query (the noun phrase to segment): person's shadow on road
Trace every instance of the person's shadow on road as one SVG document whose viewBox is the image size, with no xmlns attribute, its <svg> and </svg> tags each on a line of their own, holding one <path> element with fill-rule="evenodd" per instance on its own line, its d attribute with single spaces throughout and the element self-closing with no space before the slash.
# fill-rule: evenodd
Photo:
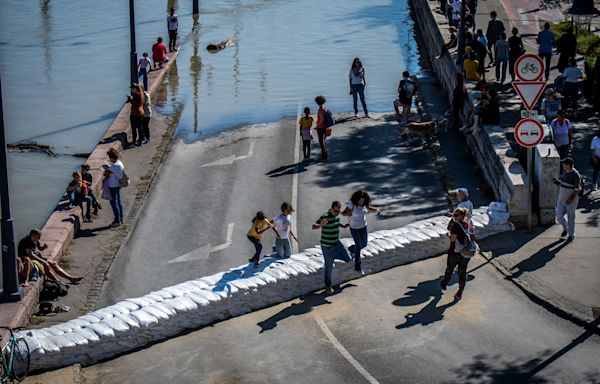
<svg viewBox="0 0 600 384">
<path fill-rule="evenodd" d="M 558 240 L 544 247 L 528 258 L 520 262 L 511 269 L 511 272 L 517 270 L 508 278 L 512 279 L 519 278 L 524 272 L 533 272 L 544 267 L 549 262 L 555 257 L 558 252 L 569 243 L 563 240 L 562 240 Z"/>
<path fill-rule="evenodd" d="M 428 281 L 421 282 L 416 286 L 408 287 L 410 290 L 406 292 L 404 297 L 394 300 L 393 305 L 400 306 L 410 307 L 422 304 L 427 302 L 427 305 L 418 312 L 413 314 L 411 313 L 404 316 L 406 320 L 403 324 L 399 324 L 396 329 L 408 328 L 418 324 L 425 326 L 443 319 L 445 310 L 459 302 L 455 299 L 449 303 L 439 306 L 438 305 L 442 297 L 442 293 L 440 285 L 440 279 L 436 278 Z M 455 274 L 449 285 L 455 284 L 457 281 Z M 466 280 L 472 280 L 474 276 L 468 275 Z"/>
<path fill-rule="evenodd" d="M 298 173 L 306 172 L 309 166 L 319 162 L 315 159 L 311 159 L 306 161 L 301 161 L 292 164 L 281 166 L 270 171 L 265 174 L 273 178 L 288 175 L 292 175 Z"/>
<path fill-rule="evenodd" d="M 260 333 L 271 330 L 277 327 L 279 321 L 281 321 L 292 316 L 297 316 L 310 313 L 314 307 L 326 304 L 331 304 L 331 302 L 327 300 L 328 295 L 324 293 L 312 293 L 300 297 L 300 303 L 294 303 L 267 319 L 256 324 L 261 328 Z M 353 284 L 346 284 L 337 288 L 333 288 L 336 294 L 341 292 L 347 288 L 356 286 Z"/>
</svg>

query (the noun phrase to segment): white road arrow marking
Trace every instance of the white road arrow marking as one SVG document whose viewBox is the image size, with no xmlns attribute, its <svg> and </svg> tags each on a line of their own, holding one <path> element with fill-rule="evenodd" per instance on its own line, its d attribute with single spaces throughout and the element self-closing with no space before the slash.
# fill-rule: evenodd
<svg viewBox="0 0 600 384">
<path fill-rule="evenodd" d="M 205 164 L 202 167 L 218 166 L 223 165 L 231 165 L 236 161 L 247 159 L 252 157 L 254 152 L 255 142 L 251 141 L 248 152 L 246 155 L 237 156 L 233 155 Z"/>
<path fill-rule="evenodd" d="M 209 244 L 201 247 L 194 250 L 171 260 L 167 263 L 175 263 L 191 261 L 206 260 L 209 258 L 211 252 L 215 252 L 223 250 L 227 248 L 231 245 L 232 241 L 233 231 L 234 227 L 234 223 L 228 223 L 226 242 L 222 244 L 213 247 Z"/>
<path fill-rule="evenodd" d="M 530 22 L 528 19 L 528 15 L 524 12 L 526 12 L 525 10 L 521 8 L 517 8 L 517 12 L 519 15 L 520 20 L 522 24 L 522 25 L 526 26 L 530 24 Z"/>
</svg>

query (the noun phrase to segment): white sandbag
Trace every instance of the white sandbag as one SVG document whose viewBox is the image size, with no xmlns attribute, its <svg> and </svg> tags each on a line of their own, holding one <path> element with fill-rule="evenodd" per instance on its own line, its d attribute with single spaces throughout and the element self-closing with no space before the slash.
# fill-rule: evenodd
<svg viewBox="0 0 600 384">
<path fill-rule="evenodd" d="M 132 328 L 139 328 L 140 326 L 139 320 L 128 313 L 127 315 L 120 314 L 117 315 L 114 317 L 122 321 Z M 156 305 L 156 304 L 157 303 L 153 304 Z"/>
<path fill-rule="evenodd" d="M 164 297 L 161 296 L 154 293 L 150 293 L 145 295 L 144 296 L 144 297 L 155 302 L 160 302 L 164 300 Z"/>
<path fill-rule="evenodd" d="M 126 315 L 131 312 L 128 308 L 128 307 L 122 304 L 122 302 L 119 302 L 108 307 L 106 308 L 115 311 L 124 315 Z"/>
<path fill-rule="evenodd" d="M 146 297 L 140 297 L 136 298 L 129 298 L 124 301 L 135 303 L 139 308 L 141 308 L 152 304 L 156 301 Z"/>
<path fill-rule="evenodd" d="M 375 243 L 386 251 L 390 251 L 395 249 L 395 246 L 385 238 L 381 238 L 373 241 L 375 242 Z"/>
<path fill-rule="evenodd" d="M 117 305 L 125 308 L 130 312 L 138 310 L 140 307 L 141 306 L 130 301 L 120 301 L 119 303 L 115 304 L 115 306 Z"/>
<path fill-rule="evenodd" d="M 195 294 L 203 297 L 212 302 L 216 302 L 221 300 L 221 296 L 217 294 L 210 290 L 203 290 L 198 292 Z"/>
<path fill-rule="evenodd" d="M 83 328 L 73 330 L 73 333 L 76 333 L 82 337 L 90 341 L 91 342 L 95 342 L 99 340 L 99 336 L 93 331 L 92 330 L 87 328 L 88 327 L 81 327 Z"/>
<path fill-rule="evenodd" d="M 210 287 L 211 287 L 217 284 L 222 278 L 222 277 L 225 273 L 226 272 L 222 272 L 215 274 L 197 279 L 205 283 Z"/>
<path fill-rule="evenodd" d="M 156 295 L 162 298 L 162 301 L 173 298 L 173 295 L 167 291 L 163 290 L 158 291 L 152 292 L 151 293 L 151 294 Z"/>
<path fill-rule="evenodd" d="M 143 328 L 147 328 L 152 326 L 158 323 L 158 319 L 147 312 L 140 310 L 136 310 L 138 311 L 131 312 L 130 315 L 139 321 L 139 325 Z M 168 299 L 171 300 L 173 299 Z"/>
<path fill-rule="evenodd" d="M 193 301 L 187 298 L 183 297 L 177 297 L 172 299 L 166 300 L 161 304 L 163 304 L 174 309 L 178 312 L 183 312 L 193 310 L 195 310 L 199 307 Z"/>
<path fill-rule="evenodd" d="M 268 284 L 273 284 L 277 282 L 277 279 L 272 275 L 268 273 L 262 272 L 261 272 L 256 275 L 256 277 L 257 277 L 264 281 Z"/>
<path fill-rule="evenodd" d="M 106 337 L 114 337 L 115 335 L 114 330 L 102 322 L 98 322 L 100 323 L 95 323 L 91 324 L 87 327 L 93 331 L 101 337 L 105 338 Z"/>
<path fill-rule="evenodd" d="M 268 268 L 263 271 L 263 273 L 268 274 L 274 277 L 277 281 L 282 280 L 288 280 L 289 278 L 288 274 L 278 268 L 275 268 L 271 266 L 268 267 Z"/>
<path fill-rule="evenodd" d="M 186 297 L 195 302 L 197 305 L 202 307 L 207 306 L 210 304 L 210 301 L 203 297 L 199 295 L 194 293 L 189 293 L 191 294 L 186 295 Z"/>
<path fill-rule="evenodd" d="M 61 330 L 63 333 L 67 333 L 72 331 L 74 327 L 75 326 L 73 324 L 65 323 L 58 323 L 60 324 L 56 324 L 48 328 L 53 328 Z M 80 327 L 76 326 L 75 327 L 79 328 Z"/>
<path fill-rule="evenodd" d="M 170 317 L 175 316 L 177 313 L 174 309 L 166 305 L 165 306 L 162 302 L 160 303 L 155 303 L 150 306 L 157 308 L 162 311 Z"/>
<path fill-rule="evenodd" d="M 114 317 L 115 315 L 119 313 L 119 312 L 114 309 L 110 308 L 102 308 L 93 312 L 94 314 L 95 315 L 103 319 Z"/>
<path fill-rule="evenodd" d="M 426 235 L 431 238 L 436 238 L 441 236 L 438 235 L 440 235 L 434 228 L 433 226 L 428 226 L 421 229 L 421 231 Z"/>
<path fill-rule="evenodd" d="M 60 348 L 49 338 L 45 337 L 41 337 L 37 339 L 40 344 L 42 349 L 46 352 L 59 352 Z"/>
<path fill-rule="evenodd" d="M 197 286 L 202 289 L 209 289 L 209 285 L 204 282 L 197 279 L 196 280 L 192 280 L 188 282 L 191 284 L 193 284 Z"/>
<path fill-rule="evenodd" d="M 174 297 L 179 297 L 184 296 L 185 293 L 181 290 L 180 289 L 173 286 L 171 287 L 166 287 L 161 290 L 161 291 L 165 291 L 169 293 Z"/>
<path fill-rule="evenodd" d="M 250 287 L 256 288 L 267 285 L 267 282 L 255 275 L 254 275 L 250 277 L 246 279 L 246 280 Z"/>
<path fill-rule="evenodd" d="M 63 334 L 61 335 L 56 335 L 49 338 L 59 349 L 75 347 L 77 345 L 72 340 L 68 338 Z"/>
<path fill-rule="evenodd" d="M 72 341 L 76 344 L 79 345 L 85 345 L 89 343 L 88 339 L 87 339 L 76 332 L 68 332 L 70 333 L 65 333 L 64 336 Z"/>
<path fill-rule="evenodd" d="M 51 336 L 54 336 L 61 335 L 65 333 L 64 331 L 55 327 L 49 327 L 45 329 Z"/>
<path fill-rule="evenodd" d="M 79 319 L 86 321 L 87 321 L 91 324 L 100 322 L 102 319 L 99 317 L 91 313 L 89 313 L 85 315 L 79 317 Z"/>
<path fill-rule="evenodd" d="M 176 285 L 174 287 L 180 290 L 185 294 L 190 293 L 194 293 L 201 289 L 201 288 L 196 285 L 191 283 L 192 282 L 185 282 Z"/>
<path fill-rule="evenodd" d="M 110 318 L 108 318 L 103 320 L 100 324 L 104 324 L 109 327 L 118 332 L 125 332 L 129 330 L 131 328 L 124 321 L 118 318 L 114 317 Z"/>
<path fill-rule="evenodd" d="M 292 268 L 285 264 L 281 264 L 276 268 L 280 271 L 288 275 L 289 276 L 297 276 L 298 274 L 298 272 Z"/>
<path fill-rule="evenodd" d="M 24 338 L 29 348 L 30 354 L 34 355 L 37 354 L 44 354 L 44 350 L 42 346 L 38 337 L 34 337 L 26 334 L 19 334 L 18 336 Z"/>
<path fill-rule="evenodd" d="M 152 305 L 148 306 L 147 306 L 140 309 L 141 311 L 145 311 L 159 320 L 167 320 L 169 319 L 169 315 L 167 313 L 160 309 Z"/>
<path fill-rule="evenodd" d="M 238 288 L 238 290 L 245 291 L 249 290 L 250 288 L 251 287 L 247 284 L 246 279 L 240 279 L 238 280 L 233 280 L 228 282 L 229 285 L 232 285 Z"/>
</svg>

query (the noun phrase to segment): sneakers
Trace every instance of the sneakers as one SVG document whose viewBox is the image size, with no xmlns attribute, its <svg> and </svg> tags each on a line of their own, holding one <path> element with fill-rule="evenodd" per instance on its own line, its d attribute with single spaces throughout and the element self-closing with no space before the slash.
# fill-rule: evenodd
<svg viewBox="0 0 600 384">
<path fill-rule="evenodd" d="M 142 141 L 142 145 L 149 144 L 150 142 L 150 140 L 149 139 L 145 139 Z"/>
<path fill-rule="evenodd" d="M 567 230 L 563 230 L 560 236 L 562 238 L 566 237 L 568 234 Z"/>
<path fill-rule="evenodd" d="M 462 298 L 462 291 L 460 290 L 454 295 L 454 299 L 459 300 L 463 299 Z"/>
<path fill-rule="evenodd" d="M 566 242 L 572 242 L 575 238 L 575 236 L 569 236 L 566 240 Z"/>
<path fill-rule="evenodd" d="M 365 272 L 362 268 L 358 269 L 355 269 L 355 271 L 358 275 L 363 276 L 365 276 L 366 273 Z"/>
<path fill-rule="evenodd" d="M 330 286 L 329 286 L 325 288 L 325 293 L 330 294 L 332 294 L 334 291 L 332 287 Z"/>
</svg>

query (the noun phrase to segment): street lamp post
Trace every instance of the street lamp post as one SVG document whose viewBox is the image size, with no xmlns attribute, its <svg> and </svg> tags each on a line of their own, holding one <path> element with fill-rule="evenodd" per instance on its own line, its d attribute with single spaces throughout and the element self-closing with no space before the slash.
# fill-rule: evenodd
<svg viewBox="0 0 600 384">
<path fill-rule="evenodd" d="M 199 0 L 193 0 L 193 15 L 198 15 L 199 13 Z"/>
<path fill-rule="evenodd" d="M 134 0 L 129 0 L 129 5 L 130 27 L 130 42 L 131 46 L 130 59 L 130 71 L 131 79 L 130 83 L 137 83 L 139 79 L 138 75 L 137 66 L 136 38 L 135 35 L 135 25 L 134 4 Z"/>
<path fill-rule="evenodd" d="M 3 291 L 0 297 L 0 302 L 13 302 L 20 301 L 22 296 L 18 284 L 18 276 L 15 253 L 14 233 L 9 201 L 8 178 L 6 151 L 2 97 L 1 80 L 0 81 L 0 191 L 1 213 L 1 226 L 2 256 Z"/>
</svg>

